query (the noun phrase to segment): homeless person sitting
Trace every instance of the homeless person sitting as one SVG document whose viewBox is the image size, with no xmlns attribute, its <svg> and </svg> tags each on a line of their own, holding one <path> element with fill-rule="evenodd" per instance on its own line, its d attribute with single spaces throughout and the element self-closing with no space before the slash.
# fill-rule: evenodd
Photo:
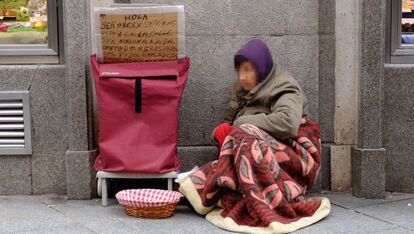
<svg viewBox="0 0 414 234">
<path fill-rule="evenodd" d="M 321 130 L 317 123 L 307 118 L 307 100 L 297 81 L 288 73 L 273 63 L 270 51 L 266 44 L 259 39 L 252 39 L 237 52 L 234 58 L 238 81 L 231 90 L 230 105 L 224 122 L 213 130 L 213 142 L 220 147 L 220 154 L 218 159 L 207 164 L 180 181 L 180 190 L 199 214 L 206 215 L 207 220 L 219 227 L 231 231 L 249 233 L 281 233 L 290 232 L 317 222 L 328 215 L 330 211 L 330 201 L 324 197 L 304 198 L 305 194 L 311 190 L 319 171 L 321 152 Z"/>
</svg>

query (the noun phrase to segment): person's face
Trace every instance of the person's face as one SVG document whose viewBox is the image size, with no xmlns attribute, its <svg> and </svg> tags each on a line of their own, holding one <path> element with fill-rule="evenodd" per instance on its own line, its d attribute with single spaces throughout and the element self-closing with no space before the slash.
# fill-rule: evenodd
<svg viewBox="0 0 414 234">
<path fill-rule="evenodd" d="M 244 61 L 237 70 L 237 75 L 240 82 L 243 88 L 248 91 L 250 90 L 256 86 L 258 82 L 258 74 L 256 70 L 250 61 Z"/>
</svg>

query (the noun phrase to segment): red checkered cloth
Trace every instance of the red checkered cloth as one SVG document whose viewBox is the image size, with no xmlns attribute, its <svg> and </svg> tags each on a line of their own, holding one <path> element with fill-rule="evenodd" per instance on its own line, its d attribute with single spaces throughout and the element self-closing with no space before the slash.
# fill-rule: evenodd
<svg viewBox="0 0 414 234">
<path fill-rule="evenodd" d="M 127 190 L 123 190 L 117 193 L 116 196 L 117 201 L 122 205 L 137 207 L 152 207 L 166 205 L 178 202 L 183 195 L 181 193 L 174 191 L 155 189 L 131 189 Z"/>
</svg>

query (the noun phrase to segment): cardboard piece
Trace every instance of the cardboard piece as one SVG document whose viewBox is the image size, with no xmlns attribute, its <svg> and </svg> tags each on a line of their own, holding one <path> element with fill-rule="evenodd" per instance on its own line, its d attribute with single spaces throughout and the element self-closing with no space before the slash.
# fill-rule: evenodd
<svg viewBox="0 0 414 234">
<path fill-rule="evenodd" d="M 185 57 L 184 50 L 184 6 L 153 6 L 135 7 L 99 8 L 95 8 L 95 18 L 96 22 L 95 32 L 98 60 L 102 63 L 111 63 L 130 62 L 153 61 L 174 60 Z"/>
</svg>

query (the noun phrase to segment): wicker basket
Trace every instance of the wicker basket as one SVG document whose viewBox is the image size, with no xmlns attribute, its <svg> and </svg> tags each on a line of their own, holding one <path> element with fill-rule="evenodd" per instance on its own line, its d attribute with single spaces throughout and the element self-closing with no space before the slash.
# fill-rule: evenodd
<svg viewBox="0 0 414 234">
<path fill-rule="evenodd" d="M 176 208 L 177 203 L 173 203 L 173 204 L 151 207 L 138 207 L 128 206 L 124 205 L 122 206 L 126 214 L 134 217 L 153 218 L 167 218 L 173 216 Z"/>
<path fill-rule="evenodd" d="M 177 204 L 179 200 L 183 195 L 178 192 L 170 191 L 166 190 L 148 189 L 136 189 L 132 190 L 123 190 L 116 194 L 116 197 L 118 201 L 122 206 L 124 210 L 127 215 L 135 217 L 152 218 L 165 218 L 170 217 L 174 214 Z"/>
</svg>

